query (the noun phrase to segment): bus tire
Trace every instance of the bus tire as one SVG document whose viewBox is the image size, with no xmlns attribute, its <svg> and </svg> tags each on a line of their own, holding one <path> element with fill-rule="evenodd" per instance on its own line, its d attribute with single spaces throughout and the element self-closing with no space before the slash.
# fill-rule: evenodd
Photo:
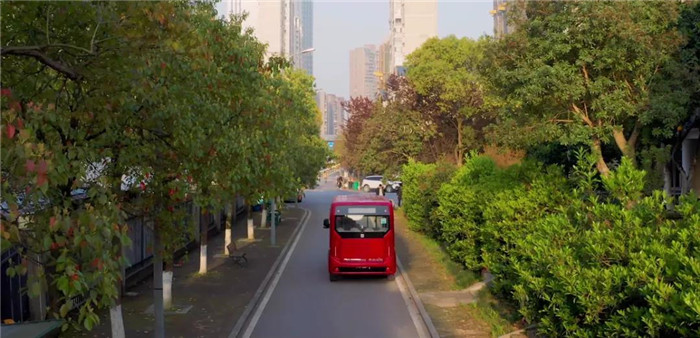
<svg viewBox="0 0 700 338">
<path fill-rule="evenodd" d="M 336 274 L 329 274 L 329 280 L 332 282 L 339 280 L 339 279 L 341 277 Z"/>
<path fill-rule="evenodd" d="M 395 274 L 390 274 L 392 275 L 386 275 L 386 279 L 390 281 L 394 281 L 395 279 Z"/>
</svg>

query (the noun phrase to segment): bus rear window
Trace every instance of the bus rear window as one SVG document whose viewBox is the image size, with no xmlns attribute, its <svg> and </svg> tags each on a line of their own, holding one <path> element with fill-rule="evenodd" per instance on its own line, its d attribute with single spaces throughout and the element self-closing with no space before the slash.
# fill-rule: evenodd
<svg viewBox="0 0 700 338">
<path fill-rule="evenodd" d="M 363 233 L 369 235 L 375 234 L 378 235 L 382 235 L 388 232 L 390 227 L 389 216 L 387 215 L 356 215 L 350 214 L 348 215 L 337 215 L 335 221 L 335 228 L 338 233 L 342 235 L 344 234 Z M 375 236 L 367 236 L 371 238 Z"/>
</svg>

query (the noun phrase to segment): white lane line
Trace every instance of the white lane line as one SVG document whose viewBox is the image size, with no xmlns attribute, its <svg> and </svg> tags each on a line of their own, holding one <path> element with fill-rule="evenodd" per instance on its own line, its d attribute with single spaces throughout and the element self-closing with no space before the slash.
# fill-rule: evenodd
<svg viewBox="0 0 700 338">
<path fill-rule="evenodd" d="M 395 279 L 401 293 L 403 297 L 415 326 L 421 338 L 439 338 L 439 335 L 429 315 L 425 309 L 419 296 L 412 284 L 408 275 L 405 271 L 397 254 L 397 271 L 400 272 L 400 278 Z"/>
<path fill-rule="evenodd" d="M 397 269 L 398 275 L 395 281 L 405 302 L 407 309 L 418 334 L 420 338 L 429 338 L 430 336 L 427 331 L 428 331 L 424 324 L 416 305 L 412 300 L 410 293 L 409 293 L 405 284 L 403 272 L 401 268 Z M 398 262 L 398 256 L 397 259 Z"/>
<path fill-rule="evenodd" d="M 302 223 L 296 226 L 296 228 L 292 234 L 291 240 L 286 243 L 281 252 L 274 262 L 263 281 L 259 286 L 253 297 L 246 306 L 244 312 L 238 319 L 233 329 L 227 338 L 237 338 L 247 321 L 250 319 L 251 313 L 255 308 L 267 287 L 269 283 L 284 257 L 284 255 L 290 247 L 293 241 L 300 233 Z M 305 211 L 301 219 L 302 221 L 310 217 L 310 210 L 301 208 Z"/>
<path fill-rule="evenodd" d="M 308 216 L 302 225 L 300 230 L 294 240 L 281 265 L 277 270 L 274 277 L 263 298 L 252 318 L 246 330 L 243 335 L 244 338 L 249 338 L 252 334 L 256 326 L 258 321 L 278 283 L 295 248 L 311 217 L 311 213 L 309 210 Z"/>
</svg>

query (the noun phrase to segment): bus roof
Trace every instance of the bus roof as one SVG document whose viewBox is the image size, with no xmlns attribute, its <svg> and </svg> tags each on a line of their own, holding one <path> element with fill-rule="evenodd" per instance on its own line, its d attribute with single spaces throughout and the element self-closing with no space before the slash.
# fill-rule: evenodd
<svg viewBox="0 0 700 338">
<path fill-rule="evenodd" d="M 363 193 L 361 194 L 356 194 L 340 195 L 336 196 L 333 200 L 333 204 L 360 204 L 364 203 L 379 204 L 391 204 L 391 200 L 388 199 L 383 196 L 379 196 L 374 194 Z"/>
</svg>

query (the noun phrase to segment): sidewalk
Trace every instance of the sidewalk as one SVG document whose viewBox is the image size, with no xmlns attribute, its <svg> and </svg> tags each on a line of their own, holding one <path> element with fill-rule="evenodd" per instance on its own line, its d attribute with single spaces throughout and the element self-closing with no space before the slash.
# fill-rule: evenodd
<svg viewBox="0 0 700 338">
<path fill-rule="evenodd" d="M 477 296 L 478 292 L 473 292 L 474 287 L 479 287 L 478 277 L 468 272 L 453 270 L 462 270 L 456 263 L 452 263 L 434 242 L 427 241 L 424 235 L 411 231 L 408 227 L 408 222 L 401 211 L 397 211 L 395 215 L 396 223 L 396 250 L 404 268 L 404 272 L 409 276 L 437 331 L 442 338 L 455 337 L 490 337 L 514 330 L 509 325 L 501 320 L 496 312 L 489 312 L 491 307 L 490 300 Z"/>
<path fill-rule="evenodd" d="M 240 267 L 229 259 L 222 257 L 224 244 L 223 232 L 210 236 L 208 244 L 208 273 L 204 276 L 198 276 L 199 266 L 199 247 L 182 258 L 183 264 L 174 268 L 173 287 L 172 293 L 174 309 L 185 309 L 192 306 L 186 314 L 165 314 L 166 337 L 227 337 L 271 267 L 304 215 L 304 210 L 291 204 L 283 211 L 281 224 L 277 227 L 277 247 L 270 247 L 270 229 L 259 229 L 260 213 L 254 213 L 256 242 L 246 241 L 247 233 L 245 213 L 241 214 L 232 228 L 232 235 L 241 251 L 247 253 L 248 263 L 247 267 Z M 126 337 L 153 337 L 154 315 L 144 313 L 153 304 L 152 277 L 126 291 L 129 295 L 124 296 L 122 304 Z M 89 337 L 111 337 L 111 329 L 108 310 L 101 315 L 101 323 L 91 332 L 84 332 L 79 335 Z M 63 336 L 75 336 L 75 333 L 66 332 Z"/>
</svg>

